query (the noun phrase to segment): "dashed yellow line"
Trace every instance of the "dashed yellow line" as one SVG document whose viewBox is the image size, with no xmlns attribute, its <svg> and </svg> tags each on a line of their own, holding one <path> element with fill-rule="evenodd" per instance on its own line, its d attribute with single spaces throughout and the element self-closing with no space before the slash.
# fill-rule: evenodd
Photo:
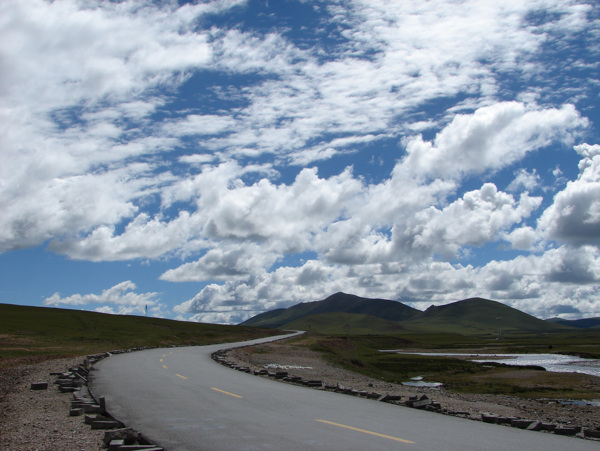
<svg viewBox="0 0 600 451">
<path fill-rule="evenodd" d="M 163 364 L 162 366 L 164 369 L 168 369 L 168 367 L 167 366 Z"/>
<path fill-rule="evenodd" d="M 231 393 L 217 388 L 211 387 L 212 390 L 225 394 L 238 398 L 243 398 L 242 396 Z"/>
<path fill-rule="evenodd" d="M 399 438 L 378 433 L 366 430 L 353 427 L 332 422 L 324 420 L 317 419 L 316 421 L 327 424 L 355 431 L 367 434 L 384 438 L 409 444 L 414 444 L 415 442 L 410 441 Z"/>
<path fill-rule="evenodd" d="M 189 379 L 186 377 L 176 373 L 175 375 L 180 378 L 185 380 Z"/>
<path fill-rule="evenodd" d="M 161 364 L 163 361 L 162 357 L 160 360 Z"/>
</svg>

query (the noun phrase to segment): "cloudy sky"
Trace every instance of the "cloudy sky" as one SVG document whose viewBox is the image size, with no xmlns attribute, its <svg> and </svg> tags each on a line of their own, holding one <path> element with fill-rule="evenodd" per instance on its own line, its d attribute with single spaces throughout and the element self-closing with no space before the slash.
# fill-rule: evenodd
<svg viewBox="0 0 600 451">
<path fill-rule="evenodd" d="M 499 2 L 472 0 L 209 0 L 197 2 L 73 0 L 3 0 L 0 9 L 0 302 L 134 314 L 150 315 L 206 322 L 238 323 L 265 310 L 322 299 L 338 291 L 406 302 L 419 309 L 475 296 L 497 300 L 544 318 L 600 316 L 600 5 L 589 0 L 510 0 Z"/>
</svg>

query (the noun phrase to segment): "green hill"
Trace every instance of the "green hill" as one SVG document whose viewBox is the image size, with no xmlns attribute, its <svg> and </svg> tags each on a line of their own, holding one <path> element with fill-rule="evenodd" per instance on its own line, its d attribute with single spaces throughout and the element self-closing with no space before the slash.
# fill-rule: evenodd
<svg viewBox="0 0 600 451">
<path fill-rule="evenodd" d="M 389 321 L 402 321 L 411 317 L 420 312 L 420 311 L 399 302 L 389 300 L 364 298 L 339 292 L 321 301 L 298 304 L 286 309 L 278 309 L 260 314 L 242 323 L 241 325 L 272 328 L 289 328 L 291 323 L 311 315 L 316 315 L 326 313 L 342 313 L 366 315 Z"/>
<path fill-rule="evenodd" d="M 412 331 L 425 332 L 440 332 L 459 333 L 464 335 L 491 334 L 498 333 L 499 328 L 504 332 L 514 331 L 525 332 L 548 332 L 565 330 L 565 327 L 542 320 L 498 302 L 480 298 L 473 298 L 439 306 L 432 306 L 423 312 L 402 323 L 404 327 Z"/>
<path fill-rule="evenodd" d="M 399 322 L 386 320 L 369 315 L 350 313 L 331 312 L 309 315 L 287 324 L 283 327 L 290 330 L 302 330 L 324 334 L 337 335 L 366 335 L 375 333 L 380 334 L 395 334 L 403 331 L 403 328 Z"/>
<path fill-rule="evenodd" d="M 600 329 L 600 317 L 593 318 L 587 318 L 576 320 L 569 320 L 558 318 L 553 318 L 546 320 L 548 321 L 557 324 L 570 327 L 574 327 L 582 329 Z"/>
<path fill-rule="evenodd" d="M 432 306 L 423 312 L 395 301 L 379 299 L 370 299 L 342 293 L 337 293 L 321 301 L 298 304 L 286 309 L 279 309 L 263 313 L 245 321 L 243 325 L 274 328 L 307 330 L 327 334 L 366 334 L 431 333 L 435 334 L 446 333 L 465 335 L 497 335 L 500 327 L 501 332 L 543 333 L 570 330 L 569 326 L 539 319 L 499 302 L 480 298 L 473 298 L 439 306 Z"/>
<path fill-rule="evenodd" d="M 123 315 L 114 315 L 85 311 L 43 307 L 35 307 L 6 304 L 0 304 L 0 369 L 16 361 L 37 360 L 61 356 L 77 356 L 118 349 L 150 346 L 197 345 L 251 339 L 276 334 L 276 332 L 257 328 L 195 323 L 147 317 Z"/>
</svg>

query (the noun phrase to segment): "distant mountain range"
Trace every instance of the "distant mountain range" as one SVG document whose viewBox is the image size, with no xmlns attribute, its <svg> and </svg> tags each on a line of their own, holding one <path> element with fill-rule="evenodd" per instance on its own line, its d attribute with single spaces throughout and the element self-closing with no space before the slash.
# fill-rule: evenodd
<svg viewBox="0 0 600 451">
<path fill-rule="evenodd" d="M 307 330 L 323 333 L 336 334 L 389 334 L 401 332 L 428 333 L 456 333 L 466 335 L 495 334 L 513 331 L 533 333 L 543 333 L 568 330 L 572 328 L 600 328 L 600 318 L 571 321 L 558 319 L 542 320 L 501 303 L 481 298 L 473 298 L 439 306 L 432 306 L 423 312 L 397 301 L 365 298 L 339 292 L 321 301 L 301 303 L 285 309 L 278 309 L 262 313 L 242 323 L 241 325 L 271 328 Z"/>
<path fill-rule="evenodd" d="M 596 329 L 600 330 L 600 317 L 593 318 L 587 318 L 576 320 L 567 320 L 559 318 L 552 318 L 547 320 L 547 321 L 566 326 L 579 328 L 584 329 Z"/>
</svg>

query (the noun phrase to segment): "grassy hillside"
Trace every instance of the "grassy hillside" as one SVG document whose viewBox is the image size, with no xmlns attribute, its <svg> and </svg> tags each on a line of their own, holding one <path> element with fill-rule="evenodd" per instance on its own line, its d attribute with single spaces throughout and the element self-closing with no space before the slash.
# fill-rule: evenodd
<svg viewBox="0 0 600 451">
<path fill-rule="evenodd" d="M 246 327 L 203 324 L 137 316 L 113 315 L 84 311 L 0 304 L 0 368 L 11 363 L 29 360 L 40 360 L 51 357 L 83 355 L 111 350 L 143 346 L 197 345 L 250 339 L 276 334 L 276 331 Z"/>
<path fill-rule="evenodd" d="M 458 333 L 464 335 L 478 335 L 482 334 L 497 335 L 499 326 L 503 334 L 514 332 L 524 333 L 529 332 L 541 333 L 565 330 L 564 326 L 542 320 L 498 302 L 479 298 L 472 298 L 445 305 L 431 307 L 401 324 L 408 330 L 418 332 L 435 332 Z"/>
<path fill-rule="evenodd" d="M 379 299 L 368 299 L 342 293 L 338 293 L 321 301 L 298 304 L 289 308 L 269 311 L 254 317 L 241 324 L 262 327 L 305 330 L 324 334 L 353 335 L 409 333 L 418 334 L 457 334 L 463 336 L 484 336 L 497 338 L 500 327 L 502 335 L 520 333 L 548 333 L 568 330 L 573 328 L 556 322 L 542 320 L 498 302 L 479 298 L 468 299 L 441 306 L 433 306 L 422 312 L 399 302 Z"/>
<path fill-rule="evenodd" d="M 368 315 L 345 313 L 324 313 L 320 314 L 310 315 L 289 323 L 284 326 L 285 329 L 294 330 L 302 330 L 324 334 L 337 335 L 365 335 L 373 333 L 375 330 L 379 334 L 395 334 L 400 332 L 404 329 L 398 322 L 385 320 Z"/>
<path fill-rule="evenodd" d="M 593 318 L 587 318 L 576 320 L 568 320 L 557 318 L 548 319 L 547 321 L 551 322 L 565 326 L 574 327 L 583 329 L 594 328 L 600 331 L 600 317 Z"/>
<path fill-rule="evenodd" d="M 409 318 L 420 312 L 415 309 L 399 302 L 389 300 L 364 298 L 339 292 L 321 301 L 297 304 L 287 309 L 280 309 L 267 312 L 256 316 L 246 321 L 242 325 L 274 328 L 289 327 L 289 324 L 307 316 L 328 313 L 344 313 L 366 315 L 389 321 L 401 321 Z"/>
</svg>

